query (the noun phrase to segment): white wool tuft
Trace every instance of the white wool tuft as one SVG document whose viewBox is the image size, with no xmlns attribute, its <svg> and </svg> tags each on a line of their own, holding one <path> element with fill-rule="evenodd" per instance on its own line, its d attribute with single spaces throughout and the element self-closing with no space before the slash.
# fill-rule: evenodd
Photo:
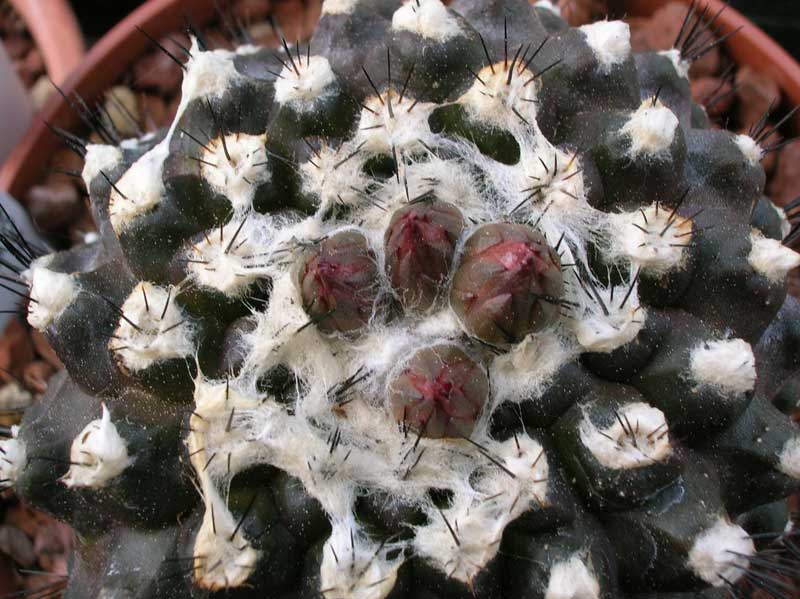
<svg viewBox="0 0 800 599">
<path fill-rule="evenodd" d="M 646 99 L 632 115 L 629 121 L 623 126 L 621 133 L 630 137 L 631 141 L 630 155 L 635 158 L 641 154 L 649 156 L 657 156 L 667 153 L 674 139 L 679 122 L 675 114 L 659 101 L 654 104 L 652 99 Z"/>
<path fill-rule="evenodd" d="M 226 197 L 237 211 L 246 211 L 251 207 L 252 199 L 259 184 L 268 181 L 271 177 L 265 148 L 266 134 L 258 135 L 251 135 L 239 133 L 225 135 L 225 147 L 219 137 L 206 143 L 209 149 L 203 151 L 203 161 L 198 164 L 202 175 L 213 189 Z M 227 146 L 228 155 L 224 152 Z M 181 131 L 177 135 L 184 135 Z"/>
<path fill-rule="evenodd" d="M 586 303 L 582 312 L 573 310 L 574 318 L 568 322 L 574 332 L 578 342 L 586 351 L 608 353 L 634 340 L 645 324 L 647 313 L 644 307 L 640 305 L 638 297 L 638 285 L 631 282 L 626 285 L 614 290 L 595 284 L 594 289 L 602 302 L 597 301 Z M 630 288 L 632 293 L 625 297 Z"/>
<path fill-rule="evenodd" d="M 88 144 L 86 147 L 86 153 L 82 173 L 82 177 L 87 189 L 90 189 L 91 182 L 102 172 L 107 175 L 123 160 L 122 151 L 116 146 L 101 144 Z"/>
<path fill-rule="evenodd" d="M 300 58 L 284 67 L 280 73 L 281 77 L 275 81 L 275 101 L 279 104 L 295 104 L 299 110 L 314 110 L 313 101 L 323 96 L 327 87 L 335 81 L 335 75 L 327 58 L 320 56 L 312 56 L 308 59 Z M 297 71 L 292 67 L 297 65 Z"/>
<path fill-rule="evenodd" d="M 475 119 L 495 126 L 502 129 L 516 129 L 521 117 L 530 122 L 536 122 L 536 99 L 537 89 L 533 73 L 527 69 L 521 70 L 524 65 L 519 62 L 512 64 L 498 63 L 483 68 L 471 86 L 458 101 Z M 508 69 L 512 70 L 510 83 Z"/>
<path fill-rule="evenodd" d="M 687 565 L 697 576 L 712 586 L 720 587 L 729 582 L 734 583 L 744 575 L 749 564 L 748 556 L 753 556 L 755 552 L 755 547 L 752 540 L 746 531 L 739 526 L 731 523 L 725 518 L 720 518 L 715 524 L 698 535 L 689 553 Z"/>
<path fill-rule="evenodd" d="M 686 263 L 687 252 L 685 246 L 693 240 L 693 224 L 691 220 L 676 214 L 671 216 L 671 211 L 654 203 L 648 207 L 629 213 L 609 214 L 607 222 L 608 230 L 606 250 L 612 260 L 629 260 L 633 265 L 656 275 L 662 275 L 674 269 L 681 269 Z"/>
<path fill-rule="evenodd" d="M 626 426 L 617 421 L 607 428 L 599 430 L 586 415 L 580 427 L 581 442 L 587 447 L 598 462 L 605 467 L 615 469 L 631 469 L 648 466 L 661 461 L 672 453 L 665 416 L 660 410 L 642 402 L 625 404 L 618 412 Z M 626 423 L 630 423 L 630 430 Z"/>
<path fill-rule="evenodd" d="M 800 479 L 800 436 L 796 436 L 786 441 L 779 455 L 779 466 L 780 471 L 795 479 Z"/>
<path fill-rule="evenodd" d="M 667 57 L 672 63 L 676 73 L 681 77 L 685 79 L 688 79 L 690 64 L 689 62 L 683 59 L 679 50 L 673 48 L 669 50 L 658 52 L 659 55 Z"/>
<path fill-rule="evenodd" d="M 155 208 L 161 201 L 165 193 L 162 177 L 163 164 L 168 152 L 168 146 L 163 142 L 139 158 L 122 176 L 116 183 L 110 195 L 109 204 L 109 215 L 112 226 L 117 234 L 121 233 L 130 226 L 135 219 L 146 214 Z"/>
<path fill-rule="evenodd" d="M 727 394 L 734 394 L 745 393 L 753 390 L 756 380 L 755 358 L 750 344 L 739 338 L 703 342 L 691 350 L 690 357 L 691 378 L 700 386 L 709 386 Z"/>
<path fill-rule="evenodd" d="M 398 161 L 403 157 L 403 153 L 410 150 L 423 151 L 423 144 L 434 144 L 434 138 L 427 119 L 435 105 L 422 102 L 418 103 L 406 93 L 401 103 L 399 93 L 393 89 L 382 93 L 382 100 L 374 96 L 367 98 L 362 109 L 359 124 L 359 129 L 355 142 L 367 152 L 392 155 L 393 147 L 398 154 Z M 393 110 L 390 115 L 389 108 L 390 104 Z"/>
<path fill-rule="evenodd" d="M 120 436 L 114 424 L 111 420 L 110 413 L 105 404 L 102 404 L 102 417 L 89 423 L 73 440 L 70 453 L 71 468 L 61 480 L 67 487 L 78 487 L 101 488 L 124 471 L 131 461 L 128 454 L 125 440 Z"/>
<path fill-rule="evenodd" d="M 192 37 L 191 51 L 191 57 L 187 62 L 181 90 L 181 105 L 198 97 L 219 97 L 228 92 L 231 86 L 231 82 L 241 77 L 234 65 L 233 57 L 236 53 L 221 49 L 202 51 L 199 46 L 196 38 Z"/>
<path fill-rule="evenodd" d="M 762 275 L 772 282 L 777 283 L 784 283 L 789 271 L 800 266 L 800 254 L 783 245 L 781 241 L 765 237 L 760 231 L 753 229 L 751 233 L 751 250 L 748 256 L 748 262 L 756 272 Z"/>
<path fill-rule="evenodd" d="M 558 562 L 552 566 L 544 599 L 598 599 L 600 595 L 600 587 L 597 579 L 578 554 L 574 554 L 567 560 Z"/>
<path fill-rule="evenodd" d="M 734 141 L 747 161 L 754 165 L 759 163 L 763 158 L 765 154 L 759 143 L 749 136 L 745 134 L 740 134 L 733 137 Z"/>
<path fill-rule="evenodd" d="M 580 27 L 580 31 L 585 35 L 587 43 L 593 51 L 603 70 L 607 72 L 614 66 L 624 62 L 631 54 L 630 31 L 628 24 L 621 21 L 600 21 Z"/>
<path fill-rule="evenodd" d="M 352 14 L 358 5 L 360 0 L 324 0 L 321 12 L 322 15 L 347 15 Z"/>
<path fill-rule="evenodd" d="M 31 300 L 28 305 L 27 319 L 29 324 L 39 330 L 43 330 L 59 317 L 64 310 L 71 304 L 79 292 L 79 288 L 75 283 L 71 275 L 50 270 L 46 268 L 51 259 L 50 255 L 38 259 L 31 264 L 30 268 L 22 273 L 22 278 L 29 284 Z"/>
<path fill-rule="evenodd" d="M 323 549 L 323 557 L 320 574 L 321 588 L 326 589 L 325 596 L 331 599 L 383 599 L 391 592 L 395 584 L 398 570 L 404 560 L 401 553 L 392 559 L 387 556 L 398 545 L 390 543 L 379 545 L 362 532 L 353 518 L 334 523 L 331 535 Z M 342 567 L 342 559 L 349 565 Z"/>
<path fill-rule="evenodd" d="M 392 20 L 392 28 L 397 31 L 408 31 L 438 42 L 442 42 L 461 34 L 461 28 L 455 17 L 440 0 L 409 0 L 395 11 Z"/>
<path fill-rule="evenodd" d="M 18 438 L 19 427 L 15 425 L 11 427 L 11 437 L 6 439 L 0 440 L 0 450 L 2 450 L 2 457 L 0 457 L 0 478 L 8 482 L 6 484 L 15 484 L 21 471 L 25 466 L 27 462 L 27 457 L 26 448 L 24 442 Z"/>
<path fill-rule="evenodd" d="M 121 312 L 126 318 L 120 318 L 114 337 L 109 341 L 109 348 L 124 367 L 133 372 L 145 369 L 156 363 L 169 359 L 189 357 L 195 353 L 195 327 L 187 318 L 174 298 L 177 292 L 174 288 L 166 289 L 147 282 L 139 282 L 121 307 Z"/>
<path fill-rule="evenodd" d="M 556 5 L 550 0 L 537 0 L 534 4 L 535 8 L 540 8 L 548 10 L 560 16 L 561 15 L 561 11 L 560 7 Z"/>
</svg>

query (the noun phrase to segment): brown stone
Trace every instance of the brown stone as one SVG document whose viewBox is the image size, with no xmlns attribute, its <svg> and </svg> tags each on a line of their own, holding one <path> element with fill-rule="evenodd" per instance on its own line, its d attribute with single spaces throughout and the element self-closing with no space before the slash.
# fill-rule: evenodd
<svg viewBox="0 0 800 599">
<path fill-rule="evenodd" d="M 58 357 L 42 333 L 35 329 L 31 329 L 31 340 L 37 355 L 40 356 L 57 370 L 63 369 L 63 364 Z"/>
<path fill-rule="evenodd" d="M 740 125 L 746 128 L 759 121 L 768 109 L 773 101 L 777 107 L 781 100 L 781 93 L 780 88 L 776 82 L 768 76 L 755 70 L 748 66 L 743 66 L 736 74 L 738 104 L 737 119 Z"/>
<path fill-rule="evenodd" d="M 785 147 L 778 153 L 777 163 L 773 178 L 768 189 L 770 196 L 777 206 L 784 206 L 796 198 L 800 197 L 800 143 L 795 143 Z"/>
<path fill-rule="evenodd" d="M 167 107 L 163 99 L 157 95 L 147 94 L 141 94 L 138 100 L 139 111 L 142 121 L 143 131 L 150 132 L 169 124 Z"/>
<path fill-rule="evenodd" d="M 159 50 L 154 50 L 138 60 L 133 67 L 133 80 L 136 86 L 144 89 L 156 91 L 166 95 L 172 95 L 179 91 L 182 79 L 182 69 L 168 56 Z M 170 48 L 176 47 L 165 39 L 165 43 L 169 44 Z M 177 57 L 180 50 L 172 53 Z"/>
<path fill-rule="evenodd" d="M 652 50 L 648 42 L 646 31 L 649 19 L 644 17 L 629 17 L 626 20 L 630 28 L 631 38 L 631 46 L 633 51 L 638 53 Z"/>
<path fill-rule="evenodd" d="M 269 16 L 272 9 L 270 0 L 237 0 L 232 7 L 232 16 L 238 21 L 246 26 L 257 22 L 266 20 Z"/>
<path fill-rule="evenodd" d="M 27 195 L 27 205 L 31 215 L 38 226 L 45 231 L 53 231 L 65 227 L 80 214 L 80 196 L 73 183 L 62 183 L 57 182 L 32 186 Z"/>
<path fill-rule="evenodd" d="M 718 117 L 728 112 L 734 102 L 735 96 L 732 92 L 733 87 L 730 82 L 724 81 L 717 77 L 702 77 L 690 81 L 693 100 L 697 103 L 701 104 L 706 107 L 708 115 L 712 118 Z"/>
<path fill-rule="evenodd" d="M 27 332 L 27 327 L 19 319 L 11 318 L 8 323 L 0 339 L 0 380 L 8 382 L 21 379 L 23 369 L 33 358 L 33 348 Z"/>
<path fill-rule="evenodd" d="M 26 365 L 23 371 L 23 384 L 35 394 L 43 394 L 46 390 L 48 381 L 55 371 L 52 365 L 43 360 L 36 360 Z"/>
</svg>

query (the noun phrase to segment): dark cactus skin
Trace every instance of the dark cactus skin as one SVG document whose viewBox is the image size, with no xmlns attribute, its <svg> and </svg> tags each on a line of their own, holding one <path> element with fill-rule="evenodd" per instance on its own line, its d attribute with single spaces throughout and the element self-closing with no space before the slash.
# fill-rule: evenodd
<svg viewBox="0 0 800 599">
<path fill-rule="evenodd" d="M 0 475 L 25 501 L 71 524 L 80 535 L 65 596 L 69 599 L 513 599 L 720 598 L 757 589 L 783 597 L 800 561 L 788 498 L 800 479 L 800 432 L 788 415 L 800 405 L 800 304 L 786 296 L 786 273 L 800 258 L 782 244 L 788 221 L 764 195 L 763 151 L 752 138 L 711 129 L 703 109 L 692 102 L 686 72 L 717 25 L 695 6 L 672 53 L 631 55 L 627 25 L 608 21 L 573 30 L 550 8 L 520 0 L 327 0 L 311 43 L 211 52 L 195 41 L 187 60 L 183 100 L 173 129 L 116 147 L 70 142 L 87 159 L 84 171 L 100 239 L 44 258 L 12 232 L 3 238 L 29 291 L 28 320 L 47 337 L 66 367 L 1 447 Z"/>
</svg>

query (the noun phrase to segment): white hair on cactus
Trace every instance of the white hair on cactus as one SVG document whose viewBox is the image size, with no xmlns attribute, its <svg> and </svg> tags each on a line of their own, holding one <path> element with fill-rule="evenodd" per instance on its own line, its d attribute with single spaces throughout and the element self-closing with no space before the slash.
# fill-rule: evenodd
<svg viewBox="0 0 800 599">
<path fill-rule="evenodd" d="M 123 160 L 122 151 L 116 146 L 101 144 L 87 144 L 82 173 L 82 177 L 87 189 L 90 189 L 92 181 L 100 174 L 105 172 L 106 176 Z"/>
<path fill-rule="evenodd" d="M 561 11 L 560 7 L 556 5 L 550 0 L 537 0 L 534 4 L 535 7 L 545 9 L 556 14 L 557 15 L 561 16 Z"/>
<path fill-rule="evenodd" d="M 614 469 L 633 469 L 648 466 L 665 459 L 673 452 L 668 435 L 669 429 L 663 412 L 642 401 L 623 405 L 618 411 L 621 418 L 602 430 L 594 424 L 589 416 L 585 415 L 579 429 L 581 441 L 603 467 Z"/>
<path fill-rule="evenodd" d="M 151 212 L 162 200 L 165 194 L 165 190 L 162 179 L 163 163 L 168 153 L 168 146 L 162 142 L 138 159 L 122 176 L 115 184 L 111 192 L 109 200 L 109 213 L 110 221 L 115 232 L 119 234 L 123 232 L 139 217 Z"/>
<path fill-rule="evenodd" d="M 257 186 L 270 180 L 271 174 L 267 161 L 266 134 L 252 135 L 236 132 L 224 136 L 224 145 L 221 137 L 209 141 L 206 145 L 208 149 L 203 150 L 203 161 L 198 163 L 201 175 L 215 191 L 225 196 L 231 203 L 234 209 L 241 212 L 250 209 Z"/>
<path fill-rule="evenodd" d="M 470 88 L 457 100 L 473 119 L 506 130 L 513 121 L 523 119 L 532 122 L 536 119 L 536 99 L 537 88 L 534 74 L 526 68 L 521 59 L 510 63 L 499 62 L 481 69 Z"/>
<path fill-rule="evenodd" d="M 738 134 L 733 137 L 734 142 L 744 157 L 751 165 L 759 164 L 765 155 L 764 151 L 757 141 L 745 134 Z"/>
<path fill-rule="evenodd" d="M 242 77 L 235 68 L 233 59 L 237 53 L 222 49 L 202 50 L 196 38 L 192 35 L 189 60 L 185 64 L 185 71 L 182 83 L 181 94 L 181 104 L 184 105 L 197 98 L 218 98 L 230 90 L 232 82 Z M 178 122 L 177 116 L 172 127 Z M 183 111 L 179 110 L 178 115 Z"/>
<path fill-rule="evenodd" d="M 545 599 L 598 599 L 600 595 L 600 586 L 596 576 L 587 566 L 580 554 L 576 553 L 565 560 L 556 562 L 550 569 L 547 589 L 545 593 Z"/>
<path fill-rule="evenodd" d="M 264 250 L 269 247 L 270 237 L 273 232 L 272 219 L 268 216 L 262 216 L 249 213 L 241 218 L 235 218 L 219 229 L 210 231 L 205 237 L 188 246 L 186 252 L 187 275 L 200 286 L 213 289 L 229 297 L 241 297 L 263 273 Z"/>
<path fill-rule="evenodd" d="M 33 261 L 28 269 L 22 273 L 21 277 L 30 286 L 27 320 L 30 325 L 39 330 L 43 330 L 59 317 L 68 306 L 73 302 L 79 291 L 79 287 L 71 275 L 50 270 L 46 268 L 52 259 L 52 254 Z"/>
<path fill-rule="evenodd" d="M 355 140 L 359 144 L 366 142 L 363 147 L 366 152 L 393 155 L 393 147 L 399 162 L 404 152 L 424 150 L 424 144 L 434 144 L 434 136 L 430 129 L 428 118 L 434 105 L 426 103 L 418 102 L 406 94 L 401 98 L 398 92 L 392 88 L 382 93 L 381 97 L 371 96 L 364 101 L 359 122 L 359 130 Z"/>
<path fill-rule="evenodd" d="M 716 389 L 725 394 L 741 394 L 753 390 L 756 380 L 755 358 L 750 344 L 743 339 L 730 339 L 714 340 L 703 342 L 692 349 L 690 353 L 690 377 L 699 386 L 708 386 Z"/>
<path fill-rule="evenodd" d="M 392 18 L 392 28 L 396 31 L 407 31 L 438 42 L 443 42 L 462 34 L 461 26 L 452 12 L 439 0 L 410 0 L 397 9 Z"/>
<path fill-rule="evenodd" d="M 11 436 L 0 441 L 0 478 L 7 482 L 4 484 L 15 484 L 22 470 L 25 466 L 27 462 L 27 455 L 25 443 L 18 436 L 20 427 L 14 424 L 11 428 Z"/>
<path fill-rule="evenodd" d="M 332 599 L 382 599 L 390 594 L 395 584 L 398 570 L 404 560 L 400 551 L 393 559 L 388 555 L 399 546 L 393 543 L 378 544 L 372 541 L 358 526 L 354 518 L 350 517 L 333 523 L 331 536 L 325 544 L 322 551 L 323 557 L 320 572 L 321 588 L 326 590 L 324 595 Z"/>
<path fill-rule="evenodd" d="M 123 367 L 134 372 L 145 369 L 156 363 L 175 358 L 184 358 L 193 355 L 195 351 L 195 326 L 185 315 L 173 298 L 177 292 L 173 287 L 166 289 L 144 281 L 137 284 L 120 308 L 120 320 L 114 336 L 109 342 L 109 348 Z"/>
<path fill-rule="evenodd" d="M 792 229 L 792 225 L 787 216 L 786 212 L 782 208 L 778 206 L 771 200 L 767 200 L 770 206 L 776 214 L 780 222 L 781 239 L 784 239 L 788 236 Z"/>
<path fill-rule="evenodd" d="M 300 165 L 302 191 L 307 194 L 317 196 L 319 203 L 317 215 L 323 216 L 336 206 L 353 207 L 365 203 L 364 195 L 360 190 L 366 189 L 369 181 L 362 169 L 362 164 L 359 158 L 366 141 L 356 144 L 346 142 L 334 148 L 323 141 L 321 146 L 309 160 Z"/>
<path fill-rule="evenodd" d="M 800 254 L 783 245 L 781 241 L 765 237 L 760 231 L 753 229 L 750 236 L 751 248 L 748 258 L 748 262 L 755 271 L 773 283 L 784 283 L 789 271 L 800 266 Z"/>
<path fill-rule="evenodd" d="M 585 351 L 608 353 L 634 340 L 644 325 L 647 317 L 647 311 L 639 302 L 637 281 L 635 277 L 619 289 L 603 287 L 597 283 L 590 284 L 584 283 L 575 275 L 577 284 L 593 296 L 594 300 L 583 303 L 582 309 L 572 309 L 573 318 L 568 321 L 568 325 L 575 334 L 578 342 Z"/>
<path fill-rule="evenodd" d="M 780 471 L 795 479 L 800 479 L 800 436 L 794 436 L 786 441 L 779 454 L 779 463 L 778 467 Z"/>
<path fill-rule="evenodd" d="M 321 14 L 324 15 L 351 15 L 361 0 L 323 0 Z"/>
<path fill-rule="evenodd" d="M 110 481 L 122 473 L 132 461 L 128 454 L 126 442 L 120 435 L 104 402 L 102 403 L 102 418 L 91 421 L 73 440 L 70 451 L 71 466 L 67 473 L 61 480 L 67 487 L 101 488 L 107 486 Z"/>
<path fill-rule="evenodd" d="M 514 345 L 508 352 L 495 356 L 489 367 L 490 378 L 492 382 L 492 396 L 494 405 L 498 406 L 505 401 L 519 402 L 541 394 L 557 370 L 575 354 L 575 349 L 552 330 L 539 334 L 527 336 L 521 343 Z"/>
<path fill-rule="evenodd" d="M 745 573 L 749 565 L 749 557 L 755 555 L 755 547 L 751 538 L 743 528 L 730 522 L 727 518 L 720 517 L 715 524 L 698 535 L 693 544 L 688 556 L 687 565 L 697 576 L 712 586 L 720 587 L 728 583 L 736 583 Z"/>
<path fill-rule="evenodd" d="M 282 105 L 290 104 L 298 110 L 304 112 L 315 110 L 314 101 L 326 95 L 326 90 L 337 80 L 328 60 L 323 56 L 316 55 L 305 58 L 289 58 L 280 73 L 280 77 L 275 82 L 275 101 Z"/>
<path fill-rule="evenodd" d="M 584 35 L 587 43 L 594 53 L 595 57 L 604 71 L 608 72 L 616 65 L 624 62 L 631 55 L 630 30 L 629 25 L 621 21 L 600 21 L 578 28 Z"/>
<path fill-rule="evenodd" d="M 509 521 L 515 519 L 530 509 L 537 509 L 548 505 L 547 494 L 550 469 L 547 457 L 541 443 L 525 433 L 519 433 L 503 442 L 488 442 L 482 445 L 503 465 L 504 469 L 494 467 L 485 469 L 474 483 L 476 489 L 489 497 L 497 497 L 497 504 L 505 503 Z"/>
<path fill-rule="evenodd" d="M 206 476 L 202 487 L 205 510 L 202 522 L 195 539 L 193 556 L 195 564 L 194 574 L 195 582 L 200 587 L 214 591 L 240 586 L 250 577 L 258 559 L 258 553 L 245 537 L 223 499 Z"/>
<path fill-rule="evenodd" d="M 681 52 L 677 49 L 673 48 L 665 51 L 658 52 L 659 55 L 667 58 L 672 64 L 676 73 L 680 77 L 688 80 L 690 63 L 682 58 Z"/>
<path fill-rule="evenodd" d="M 609 214 L 607 218 L 608 235 L 604 236 L 607 245 L 605 249 L 612 261 L 627 260 L 645 272 L 659 276 L 685 266 L 687 256 L 686 247 L 693 239 L 693 223 L 691 219 L 683 217 L 655 203 L 638 211 L 613 214 Z"/>
<path fill-rule="evenodd" d="M 621 129 L 621 134 L 629 137 L 631 141 L 630 155 L 635 158 L 642 154 L 647 156 L 656 157 L 666 154 L 673 143 L 679 123 L 676 115 L 659 101 L 646 98 Z"/>
</svg>

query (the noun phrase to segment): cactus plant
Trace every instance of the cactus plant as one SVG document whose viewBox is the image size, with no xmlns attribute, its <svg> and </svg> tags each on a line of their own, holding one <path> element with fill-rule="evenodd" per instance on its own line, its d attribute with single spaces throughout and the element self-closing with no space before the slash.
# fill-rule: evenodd
<svg viewBox="0 0 800 599">
<path fill-rule="evenodd" d="M 208 49 L 196 38 L 188 50 L 180 107 L 169 130 L 115 146 L 67 140 L 85 159 L 84 175 L 99 233 L 92 243 L 44 256 L 11 230 L 2 238 L 17 262 L 7 265 L 27 286 L 28 322 L 46 335 L 66 367 L 0 448 L 2 478 L 26 501 L 71 523 L 80 536 L 66 598 L 323 597 L 329 599 L 594 598 L 628 596 L 720 597 L 744 584 L 783 596 L 792 562 L 762 548 L 772 539 L 797 556 L 786 499 L 800 480 L 800 432 L 780 409 L 796 405 L 800 306 L 786 295 L 786 275 L 800 257 L 781 243 L 789 223 L 764 195 L 761 139 L 712 129 L 702 109 L 692 103 L 686 76 L 689 64 L 707 51 L 713 21 L 703 22 L 692 7 L 674 51 L 633 56 L 625 23 L 604 21 L 573 30 L 547 4 L 515 0 L 410 0 L 327 0 L 313 39 L 273 50 L 245 45 L 233 51 Z"/>
</svg>

